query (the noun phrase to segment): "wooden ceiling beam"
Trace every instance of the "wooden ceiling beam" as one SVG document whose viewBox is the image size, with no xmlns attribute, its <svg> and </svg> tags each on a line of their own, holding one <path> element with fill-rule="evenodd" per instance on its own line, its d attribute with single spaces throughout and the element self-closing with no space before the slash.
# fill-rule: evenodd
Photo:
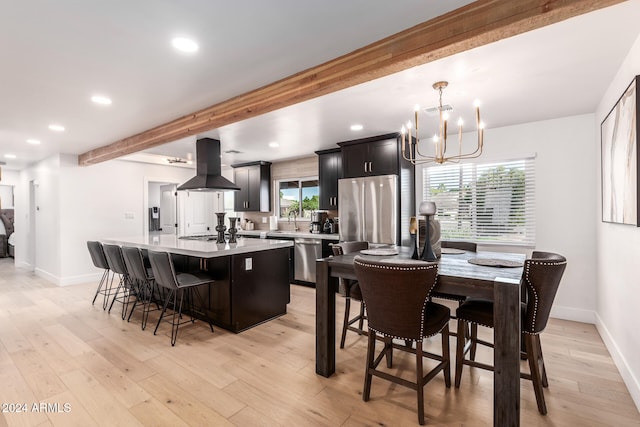
<svg viewBox="0 0 640 427">
<path fill-rule="evenodd" d="M 400 32 L 342 56 L 275 82 L 126 138 L 81 154 L 78 161 L 82 166 L 98 163 L 130 154 L 247 119 L 414 67 L 589 12 L 619 3 L 624 0 L 480 0 Z"/>
</svg>

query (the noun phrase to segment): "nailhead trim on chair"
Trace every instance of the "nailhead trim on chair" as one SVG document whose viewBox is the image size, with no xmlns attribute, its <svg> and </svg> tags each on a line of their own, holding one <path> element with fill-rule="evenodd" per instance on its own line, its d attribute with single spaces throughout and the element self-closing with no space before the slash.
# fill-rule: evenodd
<svg viewBox="0 0 640 427">
<path fill-rule="evenodd" d="M 534 298 L 534 307 L 532 324 L 532 328 L 535 329 L 537 313 L 539 299 L 537 293 L 535 289 L 531 284 L 529 279 L 530 267 L 532 265 L 546 265 L 555 266 L 562 265 L 566 264 L 566 260 L 561 262 L 537 261 L 531 260 L 528 262 L 526 262 L 525 273 L 525 279 L 527 284 L 527 288 L 531 290 L 533 294 Z M 526 333 L 530 333 L 531 332 L 522 331 Z"/>
<path fill-rule="evenodd" d="M 397 265 L 372 264 L 358 260 L 354 260 L 354 263 L 367 268 L 378 268 L 397 271 L 404 271 L 427 270 L 435 268 L 439 268 L 437 264 L 428 264 L 421 266 L 401 267 Z M 428 295 L 423 304 L 421 312 L 420 337 L 426 338 L 437 335 L 444 327 L 437 332 L 433 334 L 426 336 L 423 335 L 424 331 L 424 316 L 426 308 L 426 305 L 429 301 L 429 296 L 431 293 L 437 282 L 437 275 L 436 279 L 429 290 Z M 381 332 L 369 327 L 369 328 L 382 335 L 391 338 L 409 340 L 413 340 L 413 339 L 389 335 Z"/>
</svg>

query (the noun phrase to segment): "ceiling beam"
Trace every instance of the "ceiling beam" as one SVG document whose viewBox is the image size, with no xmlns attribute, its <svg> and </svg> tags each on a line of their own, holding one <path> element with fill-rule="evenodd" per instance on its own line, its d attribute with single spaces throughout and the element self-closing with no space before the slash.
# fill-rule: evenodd
<svg viewBox="0 0 640 427">
<path fill-rule="evenodd" d="M 259 88 L 126 138 L 81 154 L 77 162 L 82 166 L 99 163 L 224 126 L 347 88 L 519 34 L 618 3 L 623 0 L 480 0 L 420 24 L 332 60 Z"/>
</svg>

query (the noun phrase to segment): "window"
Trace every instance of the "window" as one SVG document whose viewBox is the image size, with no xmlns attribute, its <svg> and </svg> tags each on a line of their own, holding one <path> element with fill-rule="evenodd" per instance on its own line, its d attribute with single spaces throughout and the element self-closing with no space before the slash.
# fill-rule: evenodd
<svg viewBox="0 0 640 427">
<path fill-rule="evenodd" d="M 437 216 L 441 225 L 441 235 L 443 239 L 474 241 L 478 243 L 490 243 L 535 246 L 535 158 L 529 158 L 520 160 L 486 163 L 470 163 L 425 167 L 423 171 L 423 199 L 436 202 Z"/>
<path fill-rule="evenodd" d="M 280 218 L 288 218 L 290 214 L 294 214 L 299 218 L 310 219 L 312 211 L 317 210 L 319 206 L 319 184 L 317 178 L 309 178 L 297 179 L 277 180 L 277 186 L 279 195 L 277 211 Z"/>
</svg>

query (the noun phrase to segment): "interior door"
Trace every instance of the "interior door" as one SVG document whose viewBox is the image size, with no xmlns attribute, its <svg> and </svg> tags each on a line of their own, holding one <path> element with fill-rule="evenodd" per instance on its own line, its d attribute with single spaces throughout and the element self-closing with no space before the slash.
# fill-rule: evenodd
<svg viewBox="0 0 640 427">
<path fill-rule="evenodd" d="M 185 228 L 184 235 L 195 235 L 208 234 L 209 220 L 208 214 L 209 210 L 208 199 L 210 195 L 210 192 L 194 191 L 187 191 L 184 200 L 184 211 Z"/>
<path fill-rule="evenodd" d="M 162 233 L 167 234 L 176 234 L 177 214 L 177 195 L 176 197 L 177 188 L 176 184 L 160 185 L 160 228 Z"/>
</svg>

